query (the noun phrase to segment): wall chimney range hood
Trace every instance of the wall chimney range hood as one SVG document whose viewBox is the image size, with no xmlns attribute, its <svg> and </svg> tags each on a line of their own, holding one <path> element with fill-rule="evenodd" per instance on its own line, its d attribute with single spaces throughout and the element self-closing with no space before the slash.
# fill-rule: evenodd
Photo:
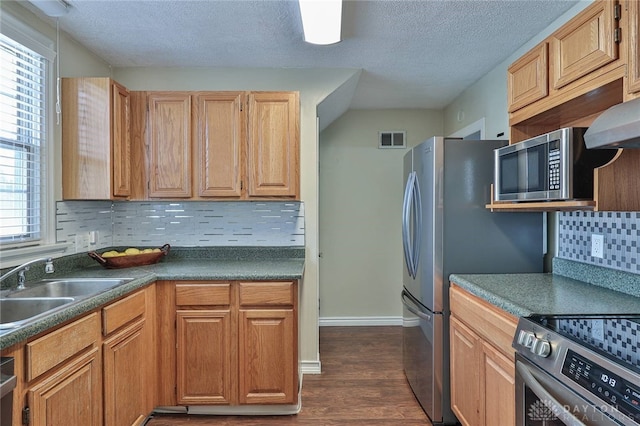
<svg viewBox="0 0 640 426">
<path fill-rule="evenodd" d="M 598 116 L 588 129 L 584 135 L 585 144 L 587 148 L 602 149 L 633 148 L 640 148 L 640 98 L 637 98 L 611 107 Z"/>
</svg>

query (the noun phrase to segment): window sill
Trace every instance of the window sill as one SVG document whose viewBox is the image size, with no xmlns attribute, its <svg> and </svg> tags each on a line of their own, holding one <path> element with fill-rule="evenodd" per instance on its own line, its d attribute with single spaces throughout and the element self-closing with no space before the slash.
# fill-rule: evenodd
<svg viewBox="0 0 640 426">
<path fill-rule="evenodd" d="M 68 244 L 50 244 L 48 245 L 41 245 L 21 248 L 7 249 L 0 250 L 0 263 L 2 268 L 17 266 L 30 260 L 37 257 L 50 257 L 54 258 L 66 254 L 72 247 Z"/>
</svg>

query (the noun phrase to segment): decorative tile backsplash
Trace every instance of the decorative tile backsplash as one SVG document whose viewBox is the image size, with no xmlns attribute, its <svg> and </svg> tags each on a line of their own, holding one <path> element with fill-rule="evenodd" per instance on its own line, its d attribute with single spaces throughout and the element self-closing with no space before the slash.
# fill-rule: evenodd
<svg viewBox="0 0 640 426">
<path fill-rule="evenodd" d="M 69 202 L 56 202 L 56 241 L 60 243 L 69 243 L 71 247 L 75 247 L 75 253 L 84 252 L 112 246 L 113 240 L 113 221 L 112 202 L 108 201 L 73 201 Z M 96 233 L 96 244 L 91 244 L 89 238 L 92 231 Z"/>
<path fill-rule="evenodd" d="M 640 274 L 640 212 L 564 212 L 559 214 L 558 229 L 558 257 L 565 259 L 586 263 L 637 274 Z M 591 257 L 591 244 L 592 234 L 599 234 L 604 236 L 604 249 L 603 258 Z"/>
<path fill-rule="evenodd" d="M 92 250 L 113 246 L 160 246 L 166 243 L 176 246 L 188 247 L 219 246 L 304 246 L 304 204 L 300 202 L 161 202 L 157 201 L 127 202 L 65 201 L 57 203 L 57 241 L 75 244 L 76 252 Z M 91 231 L 97 231 L 97 244 L 91 244 Z"/>
<path fill-rule="evenodd" d="M 617 358 L 621 361 L 628 364 L 636 369 L 640 369 L 640 323 L 631 319 L 558 319 L 558 326 L 559 330 L 584 342 L 590 347 L 597 348 Z M 601 322 L 602 335 L 600 340 L 595 338 L 595 334 L 593 330 L 595 321 Z"/>
</svg>

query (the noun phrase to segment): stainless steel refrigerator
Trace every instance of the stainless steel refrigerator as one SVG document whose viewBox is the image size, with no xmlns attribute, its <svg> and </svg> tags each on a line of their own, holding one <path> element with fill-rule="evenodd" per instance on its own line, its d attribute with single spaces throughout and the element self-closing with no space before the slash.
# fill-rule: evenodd
<svg viewBox="0 0 640 426">
<path fill-rule="evenodd" d="M 402 220 L 404 255 L 403 291 L 401 296 L 403 305 L 403 363 L 406 376 L 417 399 L 434 424 L 455 424 L 456 419 L 450 408 L 449 351 L 449 275 L 453 273 L 509 273 L 542 272 L 544 232 L 543 213 L 493 213 L 484 207 L 490 200 L 490 185 L 493 179 L 493 150 L 506 145 L 508 141 L 466 140 L 433 137 L 412 149 L 404 158 L 405 187 Z"/>
</svg>

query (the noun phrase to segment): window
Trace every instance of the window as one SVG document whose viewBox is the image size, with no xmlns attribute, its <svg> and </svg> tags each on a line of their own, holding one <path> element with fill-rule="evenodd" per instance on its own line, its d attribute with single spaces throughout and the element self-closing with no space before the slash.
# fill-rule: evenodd
<svg viewBox="0 0 640 426">
<path fill-rule="evenodd" d="M 50 79 L 48 74 L 49 64 L 52 59 L 51 50 L 42 43 L 42 36 L 12 20 L 5 15 L 2 19 L 0 38 L 0 244 L 3 248 L 46 243 L 47 215 L 46 208 L 48 204 L 47 191 L 47 130 L 48 92 Z"/>
<path fill-rule="evenodd" d="M 47 64 L 43 57 L 3 35 L 0 35 L 0 61 L 2 68 L 0 81 L 0 169 L 0 242 L 11 243 L 39 240 L 41 236 L 41 190 L 42 176 L 46 176 L 43 169 L 45 163 L 42 159 L 45 147 L 46 124 L 46 95 L 45 91 Z"/>
</svg>

